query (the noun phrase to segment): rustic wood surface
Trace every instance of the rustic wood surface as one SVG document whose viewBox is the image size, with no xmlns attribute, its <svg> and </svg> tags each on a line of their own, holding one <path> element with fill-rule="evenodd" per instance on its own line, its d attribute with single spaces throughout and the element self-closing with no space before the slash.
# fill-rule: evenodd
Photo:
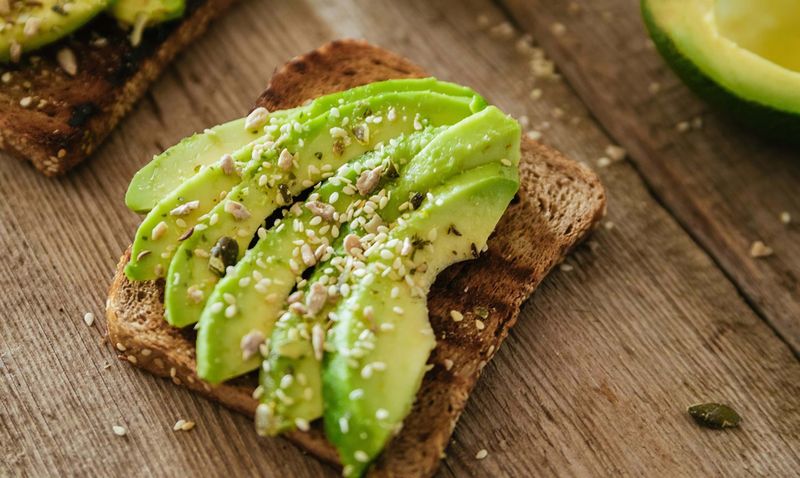
<svg viewBox="0 0 800 478">
<path fill-rule="evenodd" d="M 568 2 L 467 1 L 353 2 L 257 0 L 242 4 L 211 28 L 211 32 L 172 67 L 94 157 L 67 177 L 47 180 L 26 164 L 4 157 L 0 163 L 0 247 L 5 252 L 0 271 L 0 475 L 143 476 L 220 475 L 325 476 L 334 472 L 282 440 L 257 439 L 248 420 L 118 361 L 103 337 L 102 303 L 117 258 L 130 241 L 139 219 L 124 208 L 122 200 L 130 176 L 153 154 L 190 133 L 245 113 L 277 65 L 332 38 L 359 36 L 409 56 L 437 76 L 471 85 L 512 114 L 525 115 L 547 143 L 594 167 L 609 143 L 621 142 L 631 153 L 629 159 L 598 169 L 610 195 L 607 225 L 532 297 L 506 344 L 487 368 L 458 427 L 440 472 L 441 476 L 642 476 L 794 476 L 800 468 L 800 386 L 797 227 L 783 228 L 776 215 L 786 209 L 800 219 L 800 199 L 790 196 L 800 182 L 800 166 L 789 151 L 767 145 L 705 110 L 666 69 L 644 42 L 635 0 L 581 1 L 578 15 Z M 718 432 L 698 428 L 685 413 L 686 405 L 709 400 L 729 402 L 745 417 L 740 429 Z M 533 78 L 530 50 L 518 42 L 525 28 L 553 56 L 567 81 Z M 777 251 L 774 257 L 757 261 L 748 256 L 749 243 L 762 238 Z M 679 136 L 673 124 L 702 114 L 704 127 Z M 179 417 L 198 422 L 194 431 L 175 433 L 171 427 Z M 95 325 L 86 328 L 82 316 L 88 310 L 99 316 Z M 126 438 L 112 434 L 114 423 L 129 427 Z M 661 83 L 661 94 L 647 97 L 651 82 Z M 478 461 L 474 454 L 485 447 L 489 457 Z M 530 98 L 535 87 L 544 91 L 540 100 Z"/>
</svg>

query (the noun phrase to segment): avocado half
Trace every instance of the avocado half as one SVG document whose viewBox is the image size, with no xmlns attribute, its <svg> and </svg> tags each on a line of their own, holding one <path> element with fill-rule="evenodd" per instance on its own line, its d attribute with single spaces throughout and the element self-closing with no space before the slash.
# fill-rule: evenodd
<svg viewBox="0 0 800 478">
<path fill-rule="evenodd" d="M 645 23 L 656 46 L 668 63 L 693 91 L 732 118 L 769 137 L 794 142 L 800 142 L 800 55 L 800 3 L 795 0 L 763 0 L 756 2 L 749 0 L 642 0 L 641 5 Z"/>
</svg>

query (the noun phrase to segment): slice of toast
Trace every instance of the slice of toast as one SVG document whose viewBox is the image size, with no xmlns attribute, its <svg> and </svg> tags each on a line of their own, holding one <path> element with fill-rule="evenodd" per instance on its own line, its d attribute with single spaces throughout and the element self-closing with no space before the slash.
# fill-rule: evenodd
<svg viewBox="0 0 800 478">
<path fill-rule="evenodd" d="M 228 8 L 236 0 L 188 0 L 186 13 L 181 20 L 161 25 L 145 31 L 140 46 L 132 47 L 125 32 L 108 16 L 103 13 L 75 33 L 41 50 L 25 56 L 18 65 L 0 65 L 0 73 L 4 73 L 0 88 L 0 149 L 20 158 L 30 160 L 38 170 L 49 176 L 63 174 L 92 153 L 177 54 L 203 33 L 211 20 Z M 77 73 L 72 77 L 59 67 L 57 52 L 66 46 L 72 50 L 77 61 Z"/>
<path fill-rule="evenodd" d="M 489 241 L 489 250 L 477 259 L 452 266 L 440 274 L 428 297 L 430 316 L 438 343 L 429 360 L 433 368 L 426 374 L 413 409 L 402 428 L 369 471 L 370 476 L 431 476 L 435 471 L 457 421 L 485 364 L 492 358 L 518 316 L 522 304 L 551 269 L 592 230 L 605 212 L 605 193 L 598 179 L 589 169 L 540 144 L 526 139 L 522 144 L 520 191 L 502 218 Z M 120 353 L 119 358 L 187 387 L 251 417 L 258 403 L 251 396 L 258 379 L 255 373 L 214 387 L 201 381 L 195 375 L 194 331 L 171 328 L 163 319 L 163 281 L 130 282 L 122 271 L 129 258 L 129 250 L 120 260 L 107 303 L 107 321 L 111 342 Z M 266 90 L 257 103 L 272 109 L 293 107 L 311 98 L 378 80 L 422 76 L 424 71 L 401 57 L 361 41 L 345 40 L 331 43 L 291 61 L 275 74 Z M 325 439 L 319 422 L 308 432 L 294 432 L 286 436 L 324 461 L 338 465 L 337 453 Z M 465 320 L 454 322 L 450 317 L 450 310 L 462 311 Z"/>
</svg>

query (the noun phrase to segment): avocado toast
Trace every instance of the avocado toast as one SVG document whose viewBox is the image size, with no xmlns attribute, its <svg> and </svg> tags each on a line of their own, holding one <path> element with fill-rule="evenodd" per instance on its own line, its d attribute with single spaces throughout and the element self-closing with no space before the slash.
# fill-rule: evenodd
<svg viewBox="0 0 800 478">
<path fill-rule="evenodd" d="M 138 16 L 142 22 L 152 17 L 166 20 L 142 32 L 135 47 L 131 39 L 132 31 L 119 27 L 117 17 L 126 15 L 130 10 L 102 13 L 85 23 L 65 26 L 78 29 L 65 37 L 62 29 L 57 38 L 45 38 L 49 43 L 31 51 L 25 48 L 17 62 L 6 62 L 0 58 L 0 149 L 20 158 L 31 161 L 36 168 L 48 176 L 63 174 L 92 153 L 177 54 L 201 35 L 211 21 L 233 4 L 235 0 L 160 0 L 156 1 L 124 0 L 113 2 L 102 0 L 49 0 L 29 4 L 51 6 L 37 21 L 24 21 L 37 27 L 40 35 L 46 35 L 49 23 L 45 20 L 51 17 L 71 22 L 71 12 L 63 12 L 63 4 L 101 4 L 103 8 L 133 6 L 133 12 L 140 14 L 142 6 L 165 5 L 171 8 Z M 27 3 L 16 0 L 8 3 L 12 6 Z M 21 38 L 37 39 L 20 32 Z M 0 11 L 0 22 L 6 18 Z M 14 34 L 7 29 L 6 35 Z"/>
<path fill-rule="evenodd" d="M 415 208 L 406 223 L 409 232 L 416 226 L 429 232 L 430 236 L 390 229 L 388 238 L 402 252 L 406 238 L 421 247 L 415 258 L 424 259 L 426 243 L 447 240 L 465 243 L 453 247 L 477 258 L 444 270 L 421 303 L 419 290 L 381 286 L 378 290 L 399 301 L 369 304 L 369 288 L 385 279 L 378 273 L 371 284 L 354 287 L 347 300 L 331 304 L 340 320 L 328 333 L 339 349 L 354 339 L 368 344 L 370 333 L 360 312 L 377 318 L 376 331 L 384 327 L 382 319 L 402 309 L 402 315 L 421 317 L 411 310 L 420 310 L 430 321 L 430 343 L 423 338 L 412 339 L 415 361 L 409 368 L 425 374 L 412 408 L 401 428 L 369 469 L 370 474 L 430 475 L 434 472 L 457 419 L 483 366 L 492 357 L 518 315 L 519 307 L 545 275 L 596 223 L 604 212 L 605 195 L 596 177 L 583 167 L 534 142 L 523 140 L 517 157 L 494 156 L 480 173 L 478 182 L 455 171 L 446 190 L 430 189 L 434 199 L 411 196 Z M 277 390 L 273 365 L 262 373 L 260 389 L 253 373 L 214 386 L 197 378 L 198 362 L 207 362 L 209 357 L 194 348 L 195 334 L 192 330 L 171 328 L 164 320 L 164 280 L 130 281 L 121 269 L 130 262 L 130 253 L 125 253 L 110 291 L 107 311 L 112 342 L 123 359 L 196 390 L 244 413 L 257 414 L 259 430 L 268 433 L 275 411 L 264 412 Z M 393 54 L 361 42 L 345 41 L 333 43 L 293 61 L 277 73 L 258 104 L 272 111 L 299 106 L 307 99 L 381 80 L 424 76 L 419 68 Z M 325 410 L 325 434 L 318 420 L 306 423 L 321 413 L 317 410 L 302 412 L 289 427 L 288 437 L 329 462 L 355 466 L 350 457 L 340 460 L 329 439 L 358 457 L 371 460 L 376 451 L 364 449 L 365 443 L 345 444 L 336 435 L 357 426 L 352 422 L 342 426 L 341 400 Z M 354 383 L 392 371 L 370 355 L 370 350 L 379 354 L 388 347 L 360 345 L 366 360 L 355 375 L 325 357 L 321 385 L 327 397 L 342 394 L 358 399 Z M 480 198 L 485 213 L 499 216 L 519 183 L 519 194 L 501 218 L 484 254 L 480 254 L 480 239 L 493 228 L 495 219 L 458 218 L 459 210 L 450 210 L 446 199 L 437 206 L 436 195 Z M 307 357 L 315 355 L 314 320 L 305 324 L 311 339 L 282 357 L 315 366 Z M 395 408 L 367 404 L 366 410 L 378 420 L 392 420 Z M 394 260 L 381 250 L 366 259 L 366 269 L 381 269 L 381 260 Z M 297 282 L 297 291 L 312 294 L 318 277 L 314 274 Z M 309 263 L 333 261 L 342 253 L 334 241 L 329 257 L 309 258 Z M 480 186 L 467 186 L 485 181 L 498 181 L 487 189 L 496 193 L 484 195 Z M 411 165 L 400 165 L 398 184 L 414 170 Z M 265 355 L 274 366 L 281 367 L 281 357 L 274 357 L 275 347 Z M 447 228 L 435 227 L 437 214 L 448 219 Z M 278 320 L 288 326 L 297 320 L 288 313 Z M 285 383 L 287 393 L 294 393 L 296 376 Z M 449 259 L 430 269 L 431 280 L 437 269 L 453 261 Z M 419 139 L 429 146 L 444 133 L 434 133 L 435 139 Z M 241 311 L 234 308 L 228 319 L 239 320 Z M 309 308 L 313 301 L 297 298 L 296 303 Z M 415 283 L 425 297 L 425 280 Z M 478 105 L 478 115 L 492 108 Z M 222 312 L 236 301 L 217 307 Z M 408 386 L 415 390 L 413 372 Z M 399 403 L 397 410 L 411 405 Z M 468 199 L 455 204 L 471 204 Z M 351 415 L 361 411 L 351 407 Z"/>
</svg>

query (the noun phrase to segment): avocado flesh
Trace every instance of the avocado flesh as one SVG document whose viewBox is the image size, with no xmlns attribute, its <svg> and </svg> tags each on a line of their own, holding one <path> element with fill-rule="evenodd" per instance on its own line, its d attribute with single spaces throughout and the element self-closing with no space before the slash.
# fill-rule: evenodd
<svg viewBox="0 0 800 478">
<path fill-rule="evenodd" d="M 424 196 L 427 192 L 463 171 L 505 158 L 513 165 L 518 163 L 520 130 L 518 123 L 494 107 L 490 106 L 452 126 L 438 136 L 408 164 L 391 188 L 390 199 L 385 208 L 377 213 L 385 223 L 392 224 L 402 212 L 401 204 L 407 201 L 411 192 L 419 192 Z M 281 317 L 272 333 L 266 365 L 261 372 L 262 402 L 267 406 L 269 419 L 262 432 L 273 435 L 294 427 L 299 423 L 307 423 L 319 417 L 322 411 L 321 392 L 313 378 L 320 374 L 320 364 L 315 355 L 312 339 L 315 327 L 327 327 L 327 314 L 334 306 L 334 302 L 313 315 L 288 312 Z M 329 261 L 317 266 L 304 289 L 306 297 L 311 287 L 323 277 L 327 285 L 335 285 L 342 268 Z M 362 227 L 343 230 L 336 248 L 336 256 L 343 257 L 341 238 L 350 233 L 364 235 Z M 280 387 L 283 376 L 295 374 L 304 369 L 304 380 L 295 380 L 287 387 Z"/>
<path fill-rule="evenodd" d="M 426 294 L 437 274 L 452 263 L 473 258 L 476 252 L 484 248 L 487 240 L 518 188 L 516 166 L 509 167 L 494 163 L 469 171 L 433 191 L 434 200 L 423 203 L 421 209 L 411 214 L 407 221 L 389 234 L 390 240 L 412 238 L 417 245 L 412 254 L 406 257 L 408 271 L 416 270 L 412 286 L 398 274 L 383 275 L 379 263 L 391 268 L 393 260 L 381 258 L 382 250 L 388 250 L 396 256 L 399 249 L 385 245 L 378 247 L 367 263 L 367 274 L 354 285 L 351 295 L 337 306 L 334 312 L 337 319 L 328 333 L 328 346 L 331 351 L 325 355 L 323 370 L 324 427 L 326 436 L 336 448 L 347 476 L 360 476 L 399 428 L 411 408 L 425 372 L 427 359 L 436 342 L 428 317 Z"/>
<path fill-rule="evenodd" d="M 219 160 L 222 155 L 236 150 L 263 135 L 263 130 L 247 131 L 244 126 L 245 117 L 214 127 L 209 132 L 199 133 L 187 138 L 153 158 L 151 162 L 138 171 L 131 181 L 125 199 L 127 207 L 136 212 L 144 213 L 150 210 L 171 191 L 175 190 L 186 180 L 194 175 L 201 167 L 209 165 Z M 280 124 L 291 119 L 302 121 L 325 113 L 332 108 L 344 103 L 349 103 L 381 93 L 409 91 L 428 91 L 453 96 L 474 98 L 476 102 L 485 102 L 471 89 L 451 83 L 439 81 L 434 78 L 390 80 L 365 85 L 340 92 L 319 97 L 306 106 L 285 110 L 271 112 L 269 116 L 271 124 Z"/>
<path fill-rule="evenodd" d="M 5 25 L 0 31 L 0 63 L 6 63 L 11 61 L 11 50 L 12 44 L 20 44 L 23 53 L 32 51 L 59 40 L 82 26 L 109 6 L 110 1 L 106 0 L 83 0 L 71 2 L 66 10 L 63 8 L 64 2 L 59 0 L 40 0 L 36 2 L 10 2 L 11 12 L 5 15 L 0 12 L 0 25 Z M 30 22 L 38 22 L 38 27 L 32 28 Z M 26 35 L 26 23 L 29 30 Z"/>
<path fill-rule="evenodd" d="M 336 168 L 371 149 L 378 143 L 421 128 L 426 124 L 434 126 L 452 124 L 473 113 L 473 102 L 468 98 L 456 98 L 429 92 L 404 92 L 378 95 L 339 107 L 336 115 L 329 113 L 316 118 L 308 123 L 287 128 L 271 147 L 245 167 L 242 182 L 232 189 L 223 202 L 210 211 L 210 218 L 202 222 L 205 227 L 201 234 L 194 234 L 180 244 L 170 264 L 165 291 L 166 319 L 172 325 L 180 327 L 197 322 L 205 302 L 194 300 L 189 296 L 207 297 L 220 277 L 209 268 L 207 255 L 220 238 L 226 237 L 238 243 L 238 262 L 258 227 L 278 207 L 290 204 L 294 196 L 334 173 L 322 171 L 322 166 Z M 296 164 L 285 170 L 278 166 L 279 155 L 285 150 L 296 155 Z M 238 219 L 224 210 L 232 207 L 240 207 L 247 212 L 248 217 Z M 393 118 L 367 124 L 366 118 L 386 117 L 389 111 L 394 111 Z M 190 289 L 199 293 L 190 294 Z"/>
<path fill-rule="evenodd" d="M 167 21 L 177 19 L 183 16 L 185 10 L 186 4 L 185 0 L 116 0 L 110 8 L 110 12 L 116 19 L 125 24 L 133 26 L 149 27 Z"/>
<path fill-rule="evenodd" d="M 197 373 L 200 378 L 211 383 L 218 383 L 258 368 L 262 358 L 258 352 L 245 360 L 240 344 L 247 334 L 260 333 L 263 338 L 269 337 L 274 323 L 285 306 L 286 300 L 296 283 L 302 279 L 302 274 L 309 266 L 303 262 L 300 246 L 308 242 L 313 251 L 321 246 L 333 244 L 344 226 L 348 211 L 368 197 L 349 190 L 346 186 L 356 183 L 361 172 L 381 166 L 399 171 L 444 128 L 427 128 L 390 142 L 383 148 L 371 152 L 341 167 L 336 175 L 319 184 L 306 201 L 296 203 L 280 221 L 265 233 L 226 276 L 214 288 L 200 317 L 197 344 Z M 336 215 L 327 219 L 311 211 L 307 204 L 329 206 Z M 235 303 L 238 311 L 232 318 L 225 315 L 230 302 Z M 308 229 L 315 231 L 313 244 L 307 235 Z"/>
<path fill-rule="evenodd" d="M 796 58 L 794 46 L 797 31 L 783 37 L 784 26 L 797 21 L 797 17 L 770 26 L 770 34 L 765 33 L 761 22 L 771 17 L 789 16 L 790 10 L 783 13 L 782 1 L 751 2 L 749 13 L 743 12 L 742 1 L 726 0 L 642 0 L 643 17 L 654 43 L 667 62 L 693 91 L 730 117 L 769 137 L 797 142 L 800 135 L 800 74 L 790 57 Z M 750 16 L 747 24 L 740 20 L 745 14 Z M 756 44 L 754 38 L 761 38 L 762 44 Z M 785 8 L 798 9 L 797 5 Z"/>
<path fill-rule="evenodd" d="M 204 133 L 196 134 L 186 138 L 158 155 L 154 156 L 153 160 L 135 174 L 126 193 L 125 200 L 126 206 L 131 210 L 138 213 L 147 213 L 160 201 L 182 185 L 187 180 L 196 174 L 203 166 L 209 166 L 218 161 L 225 154 L 233 152 L 264 135 L 262 130 L 249 131 L 244 128 L 245 119 L 238 119 L 217 126 Z"/>
<path fill-rule="evenodd" d="M 800 3 L 795 0 L 761 0 L 757 2 L 750 0 L 716 0 L 714 10 L 717 24 L 721 35 L 733 41 L 741 47 L 749 50 L 757 55 L 796 72 L 800 72 L 800 10 Z"/>
</svg>

